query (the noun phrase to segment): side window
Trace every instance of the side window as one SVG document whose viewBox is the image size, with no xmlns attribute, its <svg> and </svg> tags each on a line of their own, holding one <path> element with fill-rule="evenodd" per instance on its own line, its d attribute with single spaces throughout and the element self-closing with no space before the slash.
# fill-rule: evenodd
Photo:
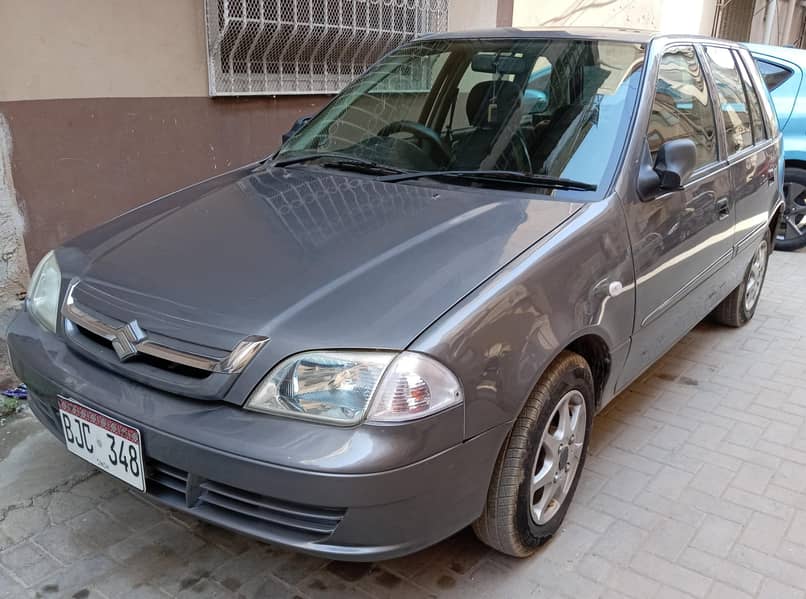
<svg viewBox="0 0 806 599">
<path fill-rule="evenodd" d="M 715 119 L 708 92 L 703 76 L 700 63 L 692 45 L 670 48 L 661 59 L 647 137 L 653 162 L 661 145 L 667 141 L 686 138 L 694 142 L 697 150 L 696 168 L 717 161 L 717 148 L 715 133 Z"/>
<path fill-rule="evenodd" d="M 764 124 L 760 102 L 755 88 L 750 77 L 745 64 L 738 54 L 734 54 L 734 58 L 739 70 L 750 112 L 752 128 L 752 133 L 754 144 L 763 141 L 767 137 Z"/>
<path fill-rule="evenodd" d="M 706 54 L 713 77 L 725 126 L 728 149 L 728 154 L 732 154 L 753 145 L 752 125 L 742 82 L 731 51 L 726 48 L 706 46 Z"/>
<path fill-rule="evenodd" d="M 781 85 L 793 75 L 792 71 L 782 66 L 760 59 L 755 60 L 764 81 L 769 91 L 772 91 Z"/>
</svg>

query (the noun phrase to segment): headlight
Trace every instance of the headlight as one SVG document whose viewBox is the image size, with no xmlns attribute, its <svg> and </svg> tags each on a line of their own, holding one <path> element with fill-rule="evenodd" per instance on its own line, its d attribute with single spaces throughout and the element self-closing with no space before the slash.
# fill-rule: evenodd
<svg viewBox="0 0 806 599">
<path fill-rule="evenodd" d="M 39 263 L 32 276 L 27 297 L 27 307 L 32 316 L 44 327 L 55 333 L 58 314 L 58 304 L 61 281 L 61 273 L 54 254 L 51 250 Z"/>
<path fill-rule="evenodd" d="M 303 353 L 283 361 L 262 381 L 247 401 L 246 408 L 258 411 L 346 425 L 359 423 L 366 415 L 370 421 L 403 421 L 426 416 L 464 401 L 459 382 L 449 370 L 434 360 L 423 355 L 410 352 L 397 353 L 383 352 L 336 352 L 324 351 Z"/>
</svg>

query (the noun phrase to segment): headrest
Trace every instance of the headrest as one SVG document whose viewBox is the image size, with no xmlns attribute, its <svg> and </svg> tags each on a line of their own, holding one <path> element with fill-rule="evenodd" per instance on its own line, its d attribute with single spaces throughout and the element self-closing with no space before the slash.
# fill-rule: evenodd
<svg viewBox="0 0 806 599">
<path fill-rule="evenodd" d="M 490 127 L 502 124 L 514 111 L 520 107 L 521 99 L 521 91 L 518 85 L 510 81 L 485 81 L 477 84 L 472 88 L 467 98 L 466 109 L 468 120 L 471 125 L 477 127 Z M 495 100 L 494 106 L 490 106 Z"/>
</svg>

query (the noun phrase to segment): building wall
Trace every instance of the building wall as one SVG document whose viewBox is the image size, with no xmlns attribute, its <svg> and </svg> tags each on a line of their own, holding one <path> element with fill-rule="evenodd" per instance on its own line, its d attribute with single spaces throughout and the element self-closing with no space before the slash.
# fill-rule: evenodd
<svg viewBox="0 0 806 599">
<path fill-rule="evenodd" d="M 22 2 L 5 0 L 0 3 L 0 71 L 3 75 L 0 85 L 0 100 L 27 100 L 93 97 L 191 97 L 207 95 L 204 24 L 201 0 L 139 0 L 135 2 L 124 0 L 72 0 L 56 2 L 49 0 L 26 0 Z"/>
<path fill-rule="evenodd" d="M 530 0 L 514 0 L 513 24 L 517 26 L 600 26 L 623 27 L 664 31 L 672 33 L 701 33 L 710 34 L 714 15 L 715 0 L 557 0 L 551 3 L 537 2 Z"/>
<path fill-rule="evenodd" d="M 16 203 L 24 221 L 24 236 L 19 246 L 33 266 L 46 251 L 69 238 L 124 211 L 183 186 L 271 153 L 279 145 L 280 137 L 298 117 L 314 112 L 329 99 L 321 96 L 232 99 L 209 99 L 202 0 L 92 0 L 0 2 L 0 7 L 0 113 L 8 126 L 13 152 L 10 157 Z"/>
<path fill-rule="evenodd" d="M 449 29 L 454 31 L 461 30 L 496 27 L 498 19 L 498 2 L 487 0 L 450 0 L 449 5 Z"/>
<path fill-rule="evenodd" d="M 769 43 L 773 45 L 795 45 L 799 40 L 804 20 L 804 8 L 798 5 L 798 0 L 777 0 L 776 9 L 772 16 L 772 22 Z M 770 0 L 756 0 L 753 12 L 750 41 L 757 43 L 763 43 L 766 30 L 767 17 L 770 12 Z M 786 21 L 792 2 L 796 2 L 790 29 L 786 30 Z"/>
</svg>

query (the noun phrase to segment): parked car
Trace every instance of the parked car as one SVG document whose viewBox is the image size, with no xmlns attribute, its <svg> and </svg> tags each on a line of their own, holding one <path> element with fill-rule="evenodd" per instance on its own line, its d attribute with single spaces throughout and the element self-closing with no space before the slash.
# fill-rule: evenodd
<svg viewBox="0 0 806 599">
<path fill-rule="evenodd" d="M 750 49 L 772 98 L 783 137 L 783 151 L 785 163 L 784 180 L 785 210 L 776 238 L 775 248 L 787 251 L 799 249 L 806 246 L 806 89 L 802 88 L 803 70 L 806 65 L 806 50 L 755 44 L 746 44 Z"/>
<path fill-rule="evenodd" d="M 748 51 L 739 45 L 703 38 L 603 29 L 502 31 L 437 34 L 407 43 L 381 60 L 305 124 L 271 157 L 168 195 L 83 234 L 46 255 L 33 274 L 25 311 L 14 320 L 7 337 L 14 369 L 29 388 L 32 412 L 74 453 L 167 506 L 262 540 L 339 560 L 376 560 L 417 551 L 471 524 L 480 540 L 507 554 L 526 557 L 558 530 L 580 479 L 595 415 L 709 313 L 728 326 L 744 325 L 756 311 L 782 204 L 781 135 L 761 77 Z M 551 63 L 543 99 L 526 88 Z"/>
</svg>

